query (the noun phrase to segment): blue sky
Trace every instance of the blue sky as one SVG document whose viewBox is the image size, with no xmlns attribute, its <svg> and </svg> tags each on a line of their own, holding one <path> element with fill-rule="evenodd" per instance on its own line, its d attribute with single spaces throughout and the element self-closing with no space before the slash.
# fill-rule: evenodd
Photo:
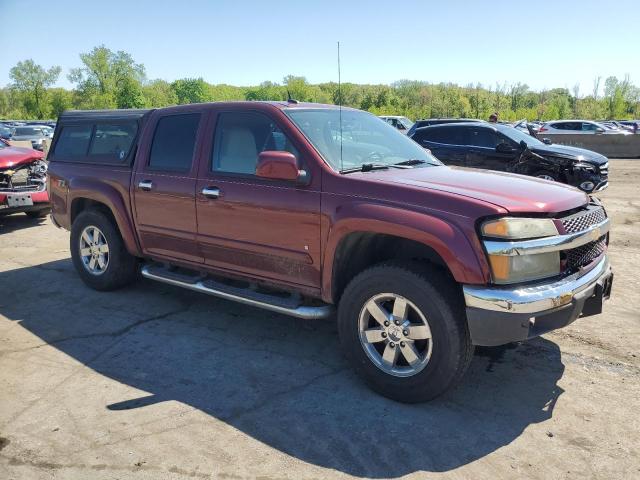
<svg viewBox="0 0 640 480">
<path fill-rule="evenodd" d="M 640 5 L 637 0 L 595 1 L 591 0 L 539 1 L 367 1 L 283 1 L 127 0 L 105 0 L 98 2 L 75 0 L 0 0 L 0 86 L 10 83 L 9 69 L 20 60 L 31 58 L 43 66 L 60 65 L 64 70 L 57 85 L 68 87 L 67 70 L 80 65 L 79 55 L 102 43 L 113 50 L 125 50 L 146 66 L 147 78 L 171 79 L 202 76 L 207 82 L 251 85 L 266 80 L 280 82 L 286 74 L 302 75 L 313 83 L 336 80 L 336 41 L 341 41 L 343 81 L 362 83 L 390 83 L 399 79 L 486 84 L 524 82 L 534 89 L 581 86 L 581 95 L 591 91 L 594 77 L 629 74 L 633 82 L 640 85 L 640 51 L 638 44 Z"/>
</svg>

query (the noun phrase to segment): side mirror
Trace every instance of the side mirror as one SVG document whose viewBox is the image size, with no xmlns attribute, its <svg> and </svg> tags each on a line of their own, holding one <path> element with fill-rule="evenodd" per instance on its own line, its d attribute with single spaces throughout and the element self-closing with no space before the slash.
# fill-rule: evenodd
<svg viewBox="0 0 640 480">
<path fill-rule="evenodd" d="M 298 169 L 297 159 L 292 153 L 285 151 L 264 151 L 259 154 L 256 170 L 256 176 L 262 178 L 279 180 L 296 181 L 306 179 L 306 171 Z"/>
<path fill-rule="evenodd" d="M 595 130 L 596 135 L 597 134 L 601 134 L 605 132 L 605 129 L 600 127 Z"/>
<path fill-rule="evenodd" d="M 552 145 L 552 141 L 548 138 L 543 138 L 543 143 L 547 145 Z"/>
<path fill-rule="evenodd" d="M 496 151 L 500 153 L 511 153 L 515 150 L 510 145 L 504 142 L 500 143 L 496 146 Z"/>
</svg>

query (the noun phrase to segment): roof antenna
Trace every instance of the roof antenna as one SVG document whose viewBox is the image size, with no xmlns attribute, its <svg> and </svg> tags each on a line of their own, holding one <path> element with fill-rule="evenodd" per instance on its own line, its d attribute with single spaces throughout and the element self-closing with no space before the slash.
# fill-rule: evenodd
<svg viewBox="0 0 640 480">
<path fill-rule="evenodd" d="M 341 83 L 341 79 L 340 56 L 340 43 L 338 40 L 337 45 L 337 49 L 338 71 L 338 93 L 339 115 L 339 119 L 340 141 L 340 170 L 343 171 L 343 142 L 342 119 L 342 106 Z"/>
<path fill-rule="evenodd" d="M 299 103 L 298 100 L 293 99 L 291 95 L 289 90 L 287 88 L 287 96 L 288 94 L 287 102 L 293 104 L 297 104 Z"/>
</svg>

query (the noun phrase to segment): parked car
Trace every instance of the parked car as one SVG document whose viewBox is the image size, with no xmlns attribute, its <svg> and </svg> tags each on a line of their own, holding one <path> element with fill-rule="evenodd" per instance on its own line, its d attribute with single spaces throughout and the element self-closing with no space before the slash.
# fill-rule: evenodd
<svg viewBox="0 0 640 480">
<path fill-rule="evenodd" d="M 445 164 L 517 173 L 560 182 L 575 186 L 589 193 L 602 190 L 608 186 L 608 158 L 592 151 L 574 147 L 544 143 L 534 137 L 510 126 L 486 123 L 463 123 L 419 128 L 411 138 L 422 146 L 431 150 L 435 156 Z"/>
<path fill-rule="evenodd" d="M 0 126 L 0 139 L 3 140 L 8 140 L 11 138 L 12 134 L 12 129 L 8 127 L 1 125 Z"/>
<path fill-rule="evenodd" d="M 29 148 L 12 147 L 7 142 L 0 140 L 0 215 L 22 212 L 33 218 L 45 216 L 50 210 L 49 198 L 46 187 L 46 179 L 47 165 L 43 160 L 43 153 Z"/>
<path fill-rule="evenodd" d="M 564 326 L 582 316 L 599 313 L 611 290 L 612 275 L 607 256 L 609 220 L 603 206 L 583 192 L 561 184 L 504 173 L 447 167 L 410 139 L 367 112 L 327 105 L 286 102 L 230 102 L 176 106 L 157 110 L 68 112 L 60 116 L 50 155 L 50 180 L 54 223 L 70 231 L 71 256 L 79 276 L 91 289 L 111 290 L 129 285 L 141 274 L 149 279 L 305 319 L 330 317 L 336 306 L 340 342 L 349 362 L 373 389 L 391 398 L 407 402 L 426 401 L 453 387 L 462 377 L 472 357 L 474 345 L 499 345 L 526 339 Z M 97 133 L 115 125 L 128 133 L 115 141 Z"/>
<path fill-rule="evenodd" d="M 402 116 L 380 116 L 380 118 L 388 123 L 397 129 L 401 132 L 406 134 L 413 125 L 413 122 L 406 117 Z"/>
<path fill-rule="evenodd" d="M 18 126 L 13 129 L 11 140 L 14 141 L 31 141 L 33 149 L 41 151 L 43 150 L 43 141 L 49 137 L 43 128 L 39 126 Z"/>
<path fill-rule="evenodd" d="M 625 135 L 630 133 L 630 132 L 609 128 L 597 122 L 584 120 L 562 120 L 560 121 L 553 121 L 544 123 L 540 128 L 538 132 L 540 134 L 546 133 L 553 134 L 618 134 Z"/>
<path fill-rule="evenodd" d="M 482 122 L 482 120 L 465 118 L 435 118 L 433 119 L 421 119 L 416 121 L 411 128 L 407 133 L 407 136 L 411 137 L 416 129 L 423 127 L 448 123 L 457 123 L 478 122 Z"/>
</svg>

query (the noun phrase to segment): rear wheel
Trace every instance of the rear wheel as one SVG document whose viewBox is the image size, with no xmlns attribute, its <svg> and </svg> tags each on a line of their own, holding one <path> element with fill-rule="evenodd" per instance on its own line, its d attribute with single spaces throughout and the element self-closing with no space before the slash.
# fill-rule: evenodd
<svg viewBox="0 0 640 480">
<path fill-rule="evenodd" d="M 101 212 L 96 210 L 88 210 L 79 214 L 73 224 L 70 239 L 70 248 L 74 265 L 82 280 L 89 286 L 97 290 L 113 290 L 129 284 L 137 278 L 138 264 L 137 259 L 128 253 L 118 230 L 111 220 Z"/>
<path fill-rule="evenodd" d="M 356 276 L 346 288 L 340 302 L 338 314 L 340 341 L 345 354 L 355 369 L 371 388 L 383 395 L 398 401 L 413 403 L 430 400 L 455 386 L 461 378 L 469 365 L 473 352 L 457 285 L 446 276 L 436 271 L 398 264 L 383 264 L 371 268 Z"/>
</svg>

